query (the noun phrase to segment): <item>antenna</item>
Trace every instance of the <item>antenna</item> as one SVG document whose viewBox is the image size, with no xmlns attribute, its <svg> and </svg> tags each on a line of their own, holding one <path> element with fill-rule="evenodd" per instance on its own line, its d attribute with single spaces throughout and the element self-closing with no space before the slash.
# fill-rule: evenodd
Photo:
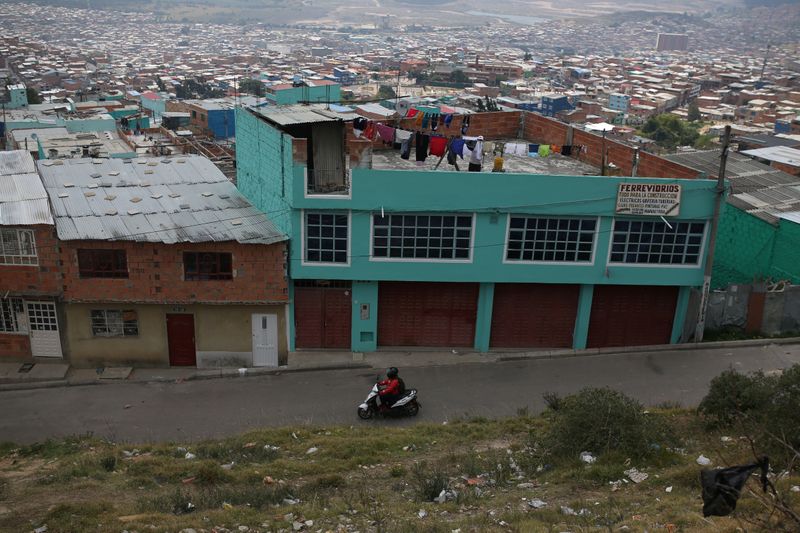
<svg viewBox="0 0 800 533">
<path fill-rule="evenodd" d="M 763 81 L 764 74 L 768 59 L 768 54 L 772 44 L 768 43 L 766 49 L 764 60 L 763 62 L 759 80 Z"/>
</svg>

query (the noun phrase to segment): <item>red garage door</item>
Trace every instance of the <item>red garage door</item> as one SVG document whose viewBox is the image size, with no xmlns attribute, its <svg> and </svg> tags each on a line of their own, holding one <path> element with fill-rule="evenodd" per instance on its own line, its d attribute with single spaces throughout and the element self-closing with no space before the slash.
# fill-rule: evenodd
<svg viewBox="0 0 800 533">
<path fill-rule="evenodd" d="M 587 347 L 629 346 L 666 344 L 670 341 L 678 294 L 678 287 L 628 286 L 618 286 L 596 285 L 594 288 Z"/>
<path fill-rule="evenodd" d="M 477 313 L 478 285 L 467 283 L 424 283 L 402 282 L 381 282 L 379 288 L 378 345 L 386 346 L 472 347 L 474 343 L 475 327 Z"/>
<path fill-rule="evenodd" d="M 295 285 L 294 296 L 295 336 L 295 345 L 297 349 L 325 348 L 330 349 L 351 349 L 351 295 L 349 283 L 345 284 L 328 286 L 321 286 L 306 282 L 301 282 Z"/>
<path fill-rule="evenodd" d="M 495 284 L 490 346 L 499 348 L 572 347 L 574 327 L 578 307 L 579 285 L 535 284 Z"/>
</svg>

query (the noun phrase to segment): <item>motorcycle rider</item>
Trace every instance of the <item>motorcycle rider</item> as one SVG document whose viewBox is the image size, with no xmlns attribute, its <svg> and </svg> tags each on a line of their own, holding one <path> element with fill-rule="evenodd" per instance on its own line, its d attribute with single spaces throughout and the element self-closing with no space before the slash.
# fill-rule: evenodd
<svg viewBox="0 0 800 533">
<path fill-rule="evenodd" d="M 379 387 L 379 397 L 381 401 L 381 409 L 389 409 L 393 404 L 399 400 L 403 392 L 403 386 L 402 381 L 398 375 L 399 373 L 396 367 L 389 367 L 386 373 L 387 379 L 383 380 L 378 383 Z"/>
</svg>

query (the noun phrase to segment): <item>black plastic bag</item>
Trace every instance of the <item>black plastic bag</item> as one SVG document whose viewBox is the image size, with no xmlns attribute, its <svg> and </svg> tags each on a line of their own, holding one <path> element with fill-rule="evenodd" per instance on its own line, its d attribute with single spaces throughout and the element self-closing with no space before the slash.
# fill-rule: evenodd
<svg viewBox="0 0 800 533">
<path fill-rule="evenodd" d="M 735 510 L 738 499 L 747 480 L 754 471 L 761 469 L 761 480 L 762 488 L 766 493 L 767 481 L 767 474 L 769 462 L 767 457 L 763 457 L 760 461 L 750 464 L 722 469 L 702 470 L 700 476 L 702 488 L 703 508 L 703 515 L 707 517 L 712 515 L 719 516 L 726 516 Z"/>
</svg>

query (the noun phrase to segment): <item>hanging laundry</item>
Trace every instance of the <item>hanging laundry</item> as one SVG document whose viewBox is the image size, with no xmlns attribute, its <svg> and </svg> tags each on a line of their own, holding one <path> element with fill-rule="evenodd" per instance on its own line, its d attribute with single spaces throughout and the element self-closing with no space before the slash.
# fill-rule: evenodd
<svg viewBox="0 0 800 533">
<path fill-rule="evenodd" d="M 448 164 L 453 165 L 457 165 L 457 157 L 462 155 L 461 151 L 456 151 L 454 144 L 456 140 L 450 140 L 447 146 L 447 152 L 446 152 Z M 459 149 L 463 149 L 462 145 Z"/>
<path fill-rule="evenodd" d="M 413 108 L 412 108 L 408 110 L 406 114 L 406 118 L 412 118 L 418 115 L 419 111 L 417 109 Z"/>
<path fill-rule="evenodd" d="M 483 136 L 479 136 L 476 138 L 467 140 L 466 146 L 471 146 L 473 142 L 474 144 L 471 149 L 471 153 L 469 159 L 469 171 L 480 171 L 482 166 L 483 150 Z"/>
<path fill-rule="evenodd" d="M 505 154 L 510 155 L 514 155 L 527 156 L 528 152 L 528 148 L 527 144 L 519 143 L 507 143 L 503 152 Z"/>
<path fill-rule="evenodd" d="M 572 148 L 574 148 L 570 145 L 565 145 L 561 147 L 561 155 L 568 156 L 572 155 Z"/>
<path fill-rule="evenodd" d="M 550 151 L 555 154 L 556 153 L 560 153 L 561 148 L 559 145 L 551 144 L 550 147 Z"/>
<path fill-rule="evenodd" d="M 431 117 L 430 125 L 432 130 L 435 131 L 437 130 L 439 122 L 439 116 L 434 114 Z"/>
<path fill-rule="evenodd" d="M 464 155 L 463 153 L 465 144 L 465 141 L 462 139 L 452 139 L 450 143 L 450 151 L 463 159 Z"/>
<path fill-rule="evenodd" d="M 369 122 L 364 131 L 364 136 L 365 138 L 373 141 L 377 132 L 375 127 L 375 123 L 371 122 Z"/>
<path fill-rule="evenodd" d="M 529 144 L 528 147 L 528 152 L 530 153 L 534 153 L 534 152 L 538 154 L 539 146 L 541 145 L 537 144 Z"/>
<path fill-rule="evenodd" d="M 426 134 L 421 133 L 417 133 L 415 141 L 416 147 L 416 161 L 420 162 L 425 160 L 428 154 L 428 150 L 430 138 L 430 136 Z"/>
<path fill-rule="evenodd" d="M 414 123 L 416 128 L 421 128 L 422 126 L 423 121 L 424 117 L 424 113 L 420 112 L 416 115 L 415 121 Z"/>
<path fill-rule="evenodd" d="M 407 132 L 410 134 L 406 138 L 401 141 L 401 151 L 400 158 L 407 160 L 410 158 L 410 154 L 412 139 L 410 132 Z"/>
<path fill-rule="evenodd" d="M 359 117 L 353 120 L 353 127 L 354 133 L 357 138 L 360 138 L 364 131 L 368 123 L 367 119 L 363 117 Z"/>
<path fill-rule="evenodd" d="M 462 124 L 461 131 L 462 135 L 465 135 L 469 128 L 470 122 L 470 115 L 464 115 L 462 119 Z"/>
<path fill-rule="evenodd" d="M 453 114 L 448 113 L 443 116 L 443 123 L 445 127 L 449 128 L 451 122 L 453 118 Z"/>
<path fill-rule="evenodd" d="M 395 142 L 400 143 L 406 140 L 411 138 L 413 134 L 411 131 L 399 129 L 395 129 Z"/>
<path fill-rule="evenodd" d="M 390 127 L 383 124 L 377 124 L 377 128 L 378 134 L 383 141 L 388 144 L 392 144 L 394 142 L 395 134 L 395 128 Z"/>
<path fill-rule="evenodd" d="M 421 128 L 424 129 L 428 128 L 430 117 L 429 113 L 424 113 L 423 116 Z"/>
<path fill-rule="evenodd" d="M 432 156 L 436 156 L 440 157 L 444 156 L 447 145 L 447 140 L 445 137 L 437 136 L 431 136 L 429 143 L 429 154 Z"/>
<path fill-rule="evenodd" d="M 541 157 L 547 157 L 550 153 L 550 145 L 542 145 L 539 147 L 538 154 Z"/>
</svg>

